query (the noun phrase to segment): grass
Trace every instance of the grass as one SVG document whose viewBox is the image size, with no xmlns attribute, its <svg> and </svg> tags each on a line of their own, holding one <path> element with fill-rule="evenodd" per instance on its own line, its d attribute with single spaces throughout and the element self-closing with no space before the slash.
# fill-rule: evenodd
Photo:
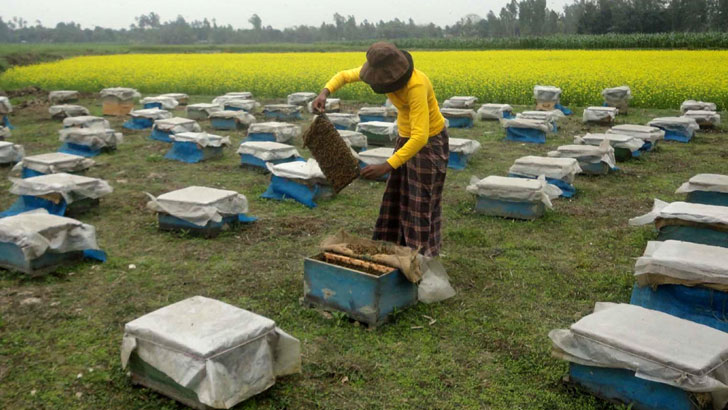
<svg viewBox="0 0 728 410">
<path fill-rule="evenodd" d="M 3 270 L 0 279 L 0 408 L 177 409 L 178 404 L 149 390 L 133 387 L 120 365 L 119 352 L 124 323 L 153 310 L 194 295 L 206 295 L 264 315 L 302 341 L 303 374 L 281 379 L 270 390 L 242 404 L 239 408 L 458 408 L 521 409 L 608 409 L 613 407 L 562 384 L 568 365 L 550 356 L 549 330 L 565 327 L 591 311 L 596 301 L 627 302 L 631 293 L 633 261 L 655 235 L 652 228 L 628 228 L 626 219 L 649 211 L 654 197 L 677 201 L 674 190 L 692 175 L 702 172 L 728 173 L 728 148 L 722 143 L 728 135 L 723 132 L 700 133 L 691 144 L 666 143 L 642 159 L 621 164 L 621 172 L 604 177 L 577 177 L 578 195 L 572 200 L 560 199 L 544 218 L 530 223 L 474 215 L 474 198 L 464 190 L 471 176 L 504 175 L 516 157 L 541 153 L 570 142 L 573 135 L 604 128 L 581 125 L 579 108 L 576 116 L 563 121 L 560 132 L 544 146 L 507 143 L 497 123 L 478 122 L 472 130 L 451 129 L 451 136 L 477 138 L 483 145 L 464 172 L 449 171 L 444 198 L 444 246 L 442 259 L 458 295 L 440 304 L 417 306 L 398 313 L 394 322 L 371 331 L 338 315 L 327 316 L 301 306 L 303 258 L 316 253 L 319 240 L 341 228 L 363 236 L 370 236 L 385 184 L 359 181 L 313 210 L 291 202 L 273 202 L 260 199 L 269 177 L 241 169 L 232 147 L 222 160 L 193 165 L 163 160 L 167 145 L 146 139 L 148 132 L 126 132 L 126 141 L 115 154 L 98 156 L 96 165 L 87 175 L 107 179 L 115 189 L 96 209 L 80 219 L 97 227 L 100 244 L 110 255 L 107 264 L 82 264 L 36 280 Z M 250 201 L 251 214 L 261 218 L 254 226 L 209 240 L 157 231 L 154 213 L 145 209 L 145 191 L 156 195 L 193 184 L 231 189 L 244 193 Z M 22 142 L 29 155 L 57 150 L 60 124 L 47 118 L 47 105 L 16 109 L 13 141 Z M 677 111 L 636 109 L 618 122 L 646 123 L 649 118 L 673 114 Z M 14 201 L 7 179 L 0 183 L 2 210 Z M 97 100 L 82 100 L 97 115 L 101 111 Z M 20 305 L 29 296 L 42 299 L 40 305 Z M 193 102 L 210 101 L 210 96 L 193 96 Z M 347 110 L 356 110 L 357 103 L 343 102 Z M 231 134 L 235 146 L 244 133 Z M 123 119 L 111 119 L 118 130 Z"/>
</svg>

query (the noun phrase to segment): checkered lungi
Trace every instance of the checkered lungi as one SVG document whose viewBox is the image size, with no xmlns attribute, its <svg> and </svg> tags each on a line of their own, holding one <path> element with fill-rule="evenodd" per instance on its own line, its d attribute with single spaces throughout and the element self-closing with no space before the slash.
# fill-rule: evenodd
<svg viewBox="0 0 728 410">
<path fill-rule="evenodd" d="M 417 154 L 396 170 L 392 171 L 388 179 L 373 237 L 377 240 L 383 240 L 416 249 L 422 254 L 428 256 L 438 256 L 441 246 L 441 202 L 449 155 L 449 141 L 446 127 L 442 132 L 429 138 L 428 142 Z M 396 141 L 395 151 L 400 149 L 409 139 L 400 137 Z"/>
</svg>

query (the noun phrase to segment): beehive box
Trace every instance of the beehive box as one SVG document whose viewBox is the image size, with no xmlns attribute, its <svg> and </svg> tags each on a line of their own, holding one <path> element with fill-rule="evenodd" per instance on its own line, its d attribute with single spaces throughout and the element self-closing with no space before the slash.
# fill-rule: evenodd
<svg viewBox="0 0 728 410">
<path fill-rule="evenodd" d="M 151 139 L 162 142 L 172 143 L 173 141 L 171 137 L 174 134 L 186 132 L 193 132 L 197 133 L 202 132 L 202 129 L 196 121 L 190 119 L 179 117 L 174 117 L 166 119 L 155 120 L 150 138 Z"/>
<path fill-rule="evenodd" d="M 250 125 L 256 121 L 255 117 L 251 114 L 242 110 L 235 111 L 227 110 L 219 110 L 221 111 L 216 111 L 209 114 L 209 118 L 213 129 L 218 130 L 238 130 L 247 129 Z"/>
<path fill-rule="evenodd" d="M 53 174 L 43 175 L 22 179 L 14 179 L 10 193 L 20 196 L 10 209 L 4 212 L 5 215 L 12 215 L 31 210 L 42 208 L 53 214 L 60 215 L 77 215 L 85 212 L 92 208 L 98 207 L 100 198 L 112 192 L 111 186 L 105 181 L 101 179 L 65 173 L 57 173 Z"/>
<path fill-rule="evenodd" d="M 474 120 L 476 116 L 476 112 L 471 109 L 445 108 L 441 108 L 441 113 L 449 122 L 448 128 L 473 128 Z"/>
<path fill-rule="evenodd" d="M 583 173 L 589 175 L 606 175 L 610 172 L 617 169 L 614 149 L 606 142 L 599 146 L 585 145 L 569 145 L 559 146 L 556 151 L 552 151 L 547 154 L 549 157 L 572 158 L 576 158 Z"/>
<path fill-rule="evenodd" d="M 686 202 L 720 206 L 728 206 L 728 176 L 716 174 L 699 174 L 689 178 L 691 179 L 676 190 L 676 194 L 687 194 Z"/>
<path fill-rule="evenodd" d="M 610 134 L 628 135 L 643 140 L 645 145 L 639 150 L 646 151 L 652 151 L 657 148 L 658 142 L 664 139 L 665 135 L 664 131 L 656 127 L 631 124 L 621 124 L 611 128 L 605 133 Z"/>
<path fill-rule="evenodd" d="M 367 138 L 368 145 L 381 146 L 393 146 L 398 135 L 396 123 L 372 121 L 373 122 L 364 122 L 357 125 L 356 131 L 364 134 Z"/>
<path fill-rule="evenodd" d="M 223 105 L 225 110 L 238 111 L 242 110 L 248 112 L 253 113 L 259 105 L 256 101 L 251 99 L 235 98 L 231 98 L 224 100 Z M 215 101 L 213 99 L 213 104 Z"/>
<path fill-rule="evenodd" d="M 301 129 L 298 125 L 281 122 L 264 122 L 251 124 L 248 129 L 247 135 L 244 141 L 266 141 L 284 143 L 291 143 L 293 139 L 301 134 Z"/>
<path fill-rule="evenodd" d="M 357 114 L 343 113 L 330 113 L 326 114 L 327 118 L 331 121 L 337 130 L 349 130 L 347 131 L 355 130 L 357 125 L 360 121 L 360 120 Z"/>
<path fill-rule="evenodd" d="M 515 160 L 513 165 L 509 168 L 509 176 L 535 179 L 543 175 L 548 183 L 553 185 L 562 190 L 561 196 L 568 198 L 573 197 L 576 193 L 576 189 L 573 185 L 575 177 L 581 170 L 576 159 L 572 158 L 560 158 L 533 156 L 525 156 Z"/>
<path fill-rule="evenodd" d="M 123 124 L 123 128 L 134 130 L 138 130 L 152 128 L 156 120 L 172 118 L 173 115 L 169 112 L 155 107 L 156 108 L 150 108 L 138 110 L 134 110 L 130 112 L 131 119 L 127 121 Z"/>
<path fill-rule="evenodd" d="M 449 156 L 448 167 L 457 170 L 462 170 L 466 167 L 470 157 L 480 149 L 481 144 L 477 141 L 469 139 L 455 138 L 450 137 L 449 140 Z"/>
<path fill-rule="evenodd" d="M 0 141 L 0 166 L 12 165 L 22 161 L 24 154 L 24 150 L 23 146 L 9 142 L 5 141 Z"/>
<path fill-rule="evenodd" d="M 664 139 L 668 141 L 674 141 L 686 143 L 691 141 L 695 134 L 700 128 L 699 124 L 694 119 L 685 117 L 662 117 L 651 120 L 648 124 L 650 126 L 659 128 L 666 132 Z"/>
<path fill-rule="evenodd" d="M 222 105 L 216 104 L 201 103 L 197 104 L 191 104 L 186 107 L 186 111 L 188 118 L 195 120 L 204 120 L 208 119 L 211 114 L 215 112 L 222 111 L 223 109 Z"/>
<path fill-rule="evenodd" d="M 339 134 L 344 140 L 354 151 L 359 152 L 368 148 L 367 136 L 357 131 L 340 130 Z"/>
<path fill-rule="evenodd" d="M 609 107 L 618 108 L 618 115 L 627 115 L 629 107 L 629 102 L 632 98 L 631 89 L 627 86 L 619 86 L 621 87 L 608 88 L 601 91 L 605 102 L 605 106 Z"/>
<path fill-rule="evenodd" d="M 644 225 L 654 222 L 655 226 L 659 233 L 657 239 L 663 241 L 670 240 L 676 240 L 714 246 L 728 247 L 728 207 L 682 202 L 667 203 L 656 199 L 653 210 L 645 215 L 630 219 L 630 225 Z"/>
<path fill-rule="evenodd" d="M 705 129 L 714 128 L 720 125 L 721 121 L 721 117 L 718 113 L 713 111 L 697 110 L 689 110 L 683 114 L 684 117 L 693 119 L 697 122 L 700 127 Z"/>
<path fill-rule="evenodd" d="M 115 88 L 108 88 L 101 90 L 100 95 L 102 99 L 102 111 L 103 115 L 116 116 L 124 116 L 129 114 L 133 110 L 135 100 L 142 97 L 137 90 L 130 88 L 117 87 Z"/>
<path fill-rule="evenodd" d="M 250 141 L 241 143 L 237 152 L 241 159 L 241 166 L 254 169 L 260 171 L 269 172 L 266 163 L 278 164 L 300 160 L 300 155 L 296 148 L 290 145 L 274 142 L 260 142 Z"/>
<path fill-rule="evenodd" d="M 159 95 L 159 97 L 167 97 L 175 99 L 178 103 L 179 105 L 184 106 L 188 104 L 189 98 L 188 94 L 182 93 L 167 93 Z"/>
<path fill-rule="evenodd" d="M 63 128 L 97 128 L 110 129 L 110 123 L 105 119 L 101 117 L 93 116 L 79 116 L 75 117 L 68 117 L 63 120 Z"/>
<path fill-rule="evenodd" d="M 61 120 L 68 117 L 87 116 L 90 114 L 88 109 L 82 106 L 78 105 L 73 105 L 65 104 L 63 105 L 53 105 L 49 107 L 49 113 L 52 119 Z"/>
<path fill-rule="evenodd" d="M 222 158 L 224 154 L 223 149 L 231 144 L 229 138 L 203 132 L 185 132 L 171 135 L 173 143 L 169 151 L 165 154 L 165 158 L 179 161 L 187 163 L 196 163 L 209 160 Z"/>
<path fill-rule="evenodd" d="M 151 109 L 156 108 L 162 110 L 174 110 L 179 105 L 178 101 L 174 98 L 170 97 L 158 96 L 149 96 L 141 99 L 140 103 L 142 104 L 144 109 Z"/>
<path fill-rule="evenodd" d="M 302 119 L 302 107 L 297 105 L 283 104 L 270 104 L 263 107 L 263 113 L 265 118 L 273 120 L 284 121 L 293 121 Z"/>
<path fill-rule="evenodd" d="M 287 103 L 292 105 L 305 106 L 316 98 L 317 94 L 312 92 L 298 92 L 287 95 Z"/>
<path fill-rule="evenodd" d="M 83 173 L 95 164 L 94 160 L 81 156 L 57 152 L 24 157 L 13 170 L 16 171 L 20 168 L 22 178 L 28 178 L 36 176 L 58 173 Z"/>
<path fill-rule="evenodd" d="M 385 106 L 378 107 L 362 107 L 358 112 L 359 122 L 370 122 L 374 121 L 385 122 L 392 122 L 396 121 L 397 117 L 397 110 L 393 108 L 389 108 Z"/>
<path fill-rule="evenodd" d="M 472 96 L 454 96 L 450 98 L 445 100 L 442 105 L 443 108 L 468 109 L 472 109 L 479 98 Z"/>
<path fill-rule="evenodd" d="M 584 109 L 583 116 L 583 123 L 592 123 L 604 125 L 608 125 L 613 124 L 619 112 L 618 108 L 612 107 L 588 107 Z"/>
<path fill-rule="evenodd" d="M 466 190 L 476 196 L 476 202 L 475 209 L 476 213 L 489 216 L 523 220 L 534 220 L 543 216 L 547 207 L 551 208 L 551 203 L 546 190 L 547 183 L 543 180 L 496 176 L 490 176 L 481 180 L 474 177 Z"/>
<path fill-rule="evenodd" d="M 64 143 L 59 149 L 60 152 L 87 157 L 93 157 L 105 152 L 110 152 L 116 150 L 118 145 L 123 141 L 123 135 L 111 129 L 95 128 L 78 128 L 72 127 L 70 128 L 64 128 L 59 131 L 60 137 L 60 141 Z"/>
<path fill-rule="evenodd" d="M 325 113 L 336 113 L 340 112 L 341 108 L 341 100 L 338 98 L 327 98 L 325 102 Z M 310 113 L 314 113 L 312 101 L 307 103 L 307 108 Z"/>
<path fill-rule="evenodd" d="M 386 163 L 389 158 L 391 158 L 394 153 L 394 148 L 386 147 L 379 147 L 377 148 L 369 149 L 361 152 L 358 154 L 360 159 L 360 166 L 362 169 L 370 165 L 380 165 Z M 378 180 L 381 181 L 385 181 L 389 178 L 389 173 L 381 176 Z"/>
<path fill-rule="evenodd" d="M 601 146 L 606 140 L 613 148 L 616 161 L 621 162 L 627 161 L 633 158 L 640 157 L 642 152 L 641 150 L 646 143 L 642 140 L 628 135 L 614 134 L 593 134 L 589 133 L 584 136 L 575 138 L 575 142 L 579 144 L 584 144 L 594 146 Z"/>
<path fill-rule="evenodd" d="M 502 125 L 505 129 L 506 133 L 506 140 L 525 143 L 530 143 L 545 144 L 546 140 L 546 134 L 553 129 L 553 124 L 541 120 L 515 119 L 507 119 L 502 121 Z"/>
<path fill-rule="evenodd" d="M 80 95 L 78 91 L 70 90 L 59 90 L 55 91 L 51 91 L 49 94 L 48 99 L 51 105 L 60 104 L 64 104 L 66 103 L 78 101 Z"/>
<path fill-rule="evenodd" d="M 306 162 L 296 161 L 278 164 L 267 164 L 268 168 L 272 174 L 270 183 L 267 190 L 260 196 L 263 198 L 277 200 L 281 200 L 292 199 L 310 208 L 318 207 L 316 201 L 332 197 L 334 193 L 325 176 L 315 160 L 310 159 Z"/>
<path fill-rule="evenodd" d="M 513 118 L 513 109 L 511 105 L 505 104 L 499 104 L 487 103 L 489 104 L 484 104 L 478 109 L 477 114 L 480 120 L 486 121 L 491 120 L 496 121 L 502 119 L 508 119 Z"/>
</svg>

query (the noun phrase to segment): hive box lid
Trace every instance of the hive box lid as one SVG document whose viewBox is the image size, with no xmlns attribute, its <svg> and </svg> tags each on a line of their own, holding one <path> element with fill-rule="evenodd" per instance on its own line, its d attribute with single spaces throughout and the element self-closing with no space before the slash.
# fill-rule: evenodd
<svg viewBox="0 0 728 410">
<path fill-rule="evenodd" d="M 235 191 L 225 190 L 199 186 L 191 186 L 179 190 L 168 192 L 157 197 L 157 201 L 162 202 L 170 202 L 205 205 L 210 205 L 239 194 Z"/>
<path fill-rule="evenodd" d="M 42 165 L 54 165 L 71 162 L 74 162 L 85 159 L 84 157 L 76 155 L 58 152 L 49 153 L 41 154 L 30 156 L 23 158 L 23 163 L 34 163 Z"/>
</svg>

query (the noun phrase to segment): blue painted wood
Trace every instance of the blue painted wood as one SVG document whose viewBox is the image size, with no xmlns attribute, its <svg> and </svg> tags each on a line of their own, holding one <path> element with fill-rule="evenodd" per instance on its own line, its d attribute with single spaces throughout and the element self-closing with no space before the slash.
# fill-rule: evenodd
<svg viewBox="0 0 728 410">
<path fill-rule="evenodd" d="M 162 103 L 158 102 L 151 102 L 143 104 L 143 108 L 145 109 L 149 109 L 154 108 L 163 109 Z"/>
<path fill-rule="evenodd" d="M 510 127 L 506 129 L 506 140 L 525 143 L 532 143 L 545 144 L 546 140 L 546 134 L 541 130 L 526 128 L 522 128 Z"/>
<path fill-rule="evenodd" d="M 609 165 L 601 161 L 597 163 L 590 163 L 585 164 L 583 163 L 579 163 L 583 173 L 587 175 L 607 175 L 611 169 Z"/>
<path fill-rule="evenodd" d="M 520 202 L 499 200 L 481 196 L 477 196 L 475 211 L 480 214 L 491 216 L 496 216 L 506 218 L 526 220 L 533 220 L 542 217 L 545 211 L 545 205 L 541 202 L 528 202 L 524 201 Z"/>
<path fill-rule="evenodd" d="M 386 321 L 394 310 L 401 310 L 417 303 L 417 286 L 411 282 L 397 269 L 381 276 L 377 276 L 324 262 L 315 258 L 305 258 L 304 265 L 304 300 L 307 304 L 343 312 L 354 319 L 372 326 L 376 326 Z"/>
<path fill-rule="evenodd" d="M 244 142 L 277 142 L 275 135 L 272 133 L 249 133 L 243 141 Z"/>
<path fill-rule="evenodd" d="M 449 168 L 457 170 L 463 170 L 467 165 L 470 155 L 450 151 L 449 155 L 448 166 Z"/>
<path fill-rule="evenodd" d="M 246 110 L 242 108 L 229 106 L 228 105 L 224 105 L 224 110 L 231 111 L 242 111 L 251 112 L 248 110 Z"/>
<path fill-rule="evenodd" d="M 656 310 L 678 317 L 728 332 L 728 293 L 704 287 L 691 287 L 679 285 L 661 285 L 654 288 L 649 286 L 641 287 L 635 285 L 632 292 L 630 304 L 641 306 L 649 309 Z"/>
<path fill-rule="evenodd" d="M 216 130 L 235 130 L 242 129 L 245 127 L 240 123 L 238 123 L 235 119 L 221 118 L 211 118 L 211 124 L 212 128 Z"/>
<path fill-rule="evenodd" d="M 703 227 L 691 226 L 667 225 L 659 228 L 658 241 L 675 240 L 695 243 L 723 247 L 728 247 L 728 232 L 711 229 L 708 224 Z"/>
<path fill-rule="evenodd" d="M 0 242 L 0 267 L 8 270 L 20 272 L 33 276 L 37 276 L 52 272 L 64 265 L 77 263 L 83 259 L 83 251 L 77 251 L 62 253 L 47 252 L 40 256 L 29 261 L 25 259 L 21 249 L 15 243 L 5 242 Z"/>
<path fill-rule="evenodd" d="M 196 143 L 187 141 L 174 141 L 169 151 L 165 154 L 165 158 L 179 161 L 187 163 L 196 163 L 212 159 L 223 158 L 223 146 L 217 147 L 199 147 Z"/>
<path fill-rule="evenodd" d="M 728 193 L 709 191 L 694 191 L 687 194 L 686 202 L 692 203 L 696 203 L 719 206 L 728 206 Z"/>
<path fill-rule="evenodd" d="M 674 141 L 684 143 L 689 143 L 694 135 L 694 132 L 682 131 L 678 131 L 663 129 L 665 131 L 665 135 L 664 140 L 667 141 Z"/>
<path fill-rule="evenodd" d="M 473 119 L 469 117 L 452 117 L 444 116 L 449 122 L 448 128 L 473 128 Z"/>
<path fill-rule="evenodd" d="M 172 134 L 170 133 L 159 130 L 155 128 L 152 131 L 149 138 L 153 140 L 159 141 L 161 142 L 172 143 L 173 141 L 170 136 Z"/>
<path fill-rule="evenodd" d="M 100 149 L 94 149 L 89 146 L 67 142 L 66 142 L 61 145 L 58 151 L 59 152 L 87 157 L 92 157 L 100 155 L 103 152 L 108 152 L 112 150 L 108 148 Z"/>
<path fill-rule="evenodd" d="M 226 216 L 219 222 L 210 221 L 203 227 L 165 213 L 158 213 L 159 230 L 170 231 L 183 231 L 209 238 L 217 236 L 226 228 L 236 228 L 240 226 L 238 215 Z"/>
<path fill-rule="evenodd" d="M 608 401 L 631 405 L 633 410 L 707 410 L 713 406 L 699 406 L 692 393 L 684 391 L 676 387 L 661 383 L 646 380 L 635 377 L 633 371 L 622 369 L 593 367 L 570 363 L 569 376 L 569 381 L 595 396 Z"/>
</svg>

